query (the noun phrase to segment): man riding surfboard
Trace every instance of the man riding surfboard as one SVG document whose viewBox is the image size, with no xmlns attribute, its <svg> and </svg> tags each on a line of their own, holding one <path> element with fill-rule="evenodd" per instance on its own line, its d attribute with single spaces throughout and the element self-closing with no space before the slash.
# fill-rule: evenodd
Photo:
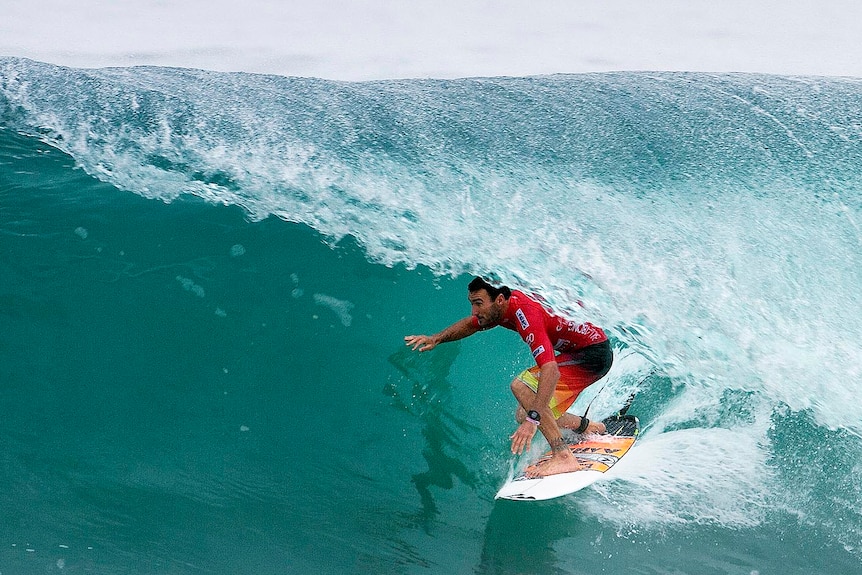
<svg viewBox="0 0 862 575">
<path fill-rule="evenodd" d="M 566 412 L 581 391 L 607 374 L 613 361 L 613 352 L 607 337 L 601 329 L 589 323 L 576 323 L 554 314 L 535 298 L 505 286 L 495 287 L 477 276 L 468 286 L 468 296 L 471 306 L 471 316 L 462 319 L 434 335 L 410 335 L 405 337 L 406 344 L 419 352 L 429 351 L 441 343 L 456 341 L 499 325 L 517 332 L 530 348 L 537 365 L 521 372 L 511 383 L 511 389 L 519 404 L 516 415 L 519 426 L 511 437 L 513 454 L 519 454 L 529 447 L 538 427 L 552 448 L 552 458 L 531 472 L 532 476 L 543 476 L 574 471 L 579 468 L 579 464 L 568 448 L 560 432 L 560 427 L 572 429 L 579 433 L 604 433 L 604 425 Z"/>
</svg>

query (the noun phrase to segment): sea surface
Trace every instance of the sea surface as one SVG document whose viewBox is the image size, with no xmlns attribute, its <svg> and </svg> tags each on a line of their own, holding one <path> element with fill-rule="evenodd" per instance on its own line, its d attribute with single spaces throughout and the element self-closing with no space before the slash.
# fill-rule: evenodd
<svg viewBox="0 0 862 575">
<path fill-rule="evenodd" d="M 641 72 L 459 79 L 350 82 L 158 67 L 78 69 L 0 57 L 0 574 L 528 574 L 855 575 L 862 567 L 862 80 L 771 75 Z M 606 479 L 575 495 L 543 503 L 494 501 L 494 493 L 519 464 L 508 452 L 515 405 L 507 384 L 532 358 L 514 333 L 498 329 L 418 355 L 404 347 L 404 335 L 435 332 L 469 313 L 465 286 L 475 273 L 542 294 L 557 311 L 604 326 L 615 346 L 613 371 L 572 408 L 599 417 L 615 412 L 631 393 L 644 430 L 637 445 Z"/>
</svg>

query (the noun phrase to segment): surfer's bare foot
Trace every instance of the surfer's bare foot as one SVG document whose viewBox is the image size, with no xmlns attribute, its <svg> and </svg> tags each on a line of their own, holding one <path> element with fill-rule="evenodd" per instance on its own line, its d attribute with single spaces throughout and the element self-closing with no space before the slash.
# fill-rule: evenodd
<svg viewBox="0 0 862 575">
<path fill-rule="evenodd" d="M 581 466 L 575 457 L 569 453 L 569 457 L 561 456 L 555 456 L 548 460 L 538 465 L 530 467 L 525 471 L 525 475 L 529 478 L 536 478 L 563 473 L 571 472 L 579 470 Z"/>
<path fill-rule="evenodd" d="M 607 430 L 605 424 L 599 421 L 591 421 L 586 430 L 585 434 L 605 434 Z"/>
</svg>

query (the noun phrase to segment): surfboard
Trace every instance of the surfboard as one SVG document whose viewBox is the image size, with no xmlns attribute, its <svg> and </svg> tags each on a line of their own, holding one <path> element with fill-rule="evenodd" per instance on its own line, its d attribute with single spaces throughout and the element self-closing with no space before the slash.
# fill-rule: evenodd
<svg viewBox="0 0 862 575">
<path fill-rule="evenodd" d="M 525 501 L 546 500 L 573 493 L 586 487 L 598 480 L 622 458 L 634 445 L 640 430 L 638 418 L 631 415 L 616 415 L 603 420 L 607 430 L 607 434 L 574 436 L 573 441 L 567 445 L 582 467 L 577 471 L 536 478 L 528 478 L 525 474 L 530 469 L 540 465 L 551 457 L 551 451 L 547 452 L 522 472 L 510 480 L 500 489 L 495 498 Z"/>
</svg>

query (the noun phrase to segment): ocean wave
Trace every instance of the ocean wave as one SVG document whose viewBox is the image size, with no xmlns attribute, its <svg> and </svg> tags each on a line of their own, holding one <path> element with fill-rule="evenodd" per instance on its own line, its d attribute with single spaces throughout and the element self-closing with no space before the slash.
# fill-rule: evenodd
<svg viewBox="0 0 862 575">
<path fill-rule="evenodd" d="M 440 273 L 493 273 L 506 281 L 543 290 L 552 302 L 576 315 L 582 308 L 606 322 L 668 370 L 703 381 L 719 378 L 729 385 L 760 389 L 799 409 L 812 408 L 826 425 L 857 425 L 862 412 L 843 401 L 844 381 L 860 373 L 858 312 L 860 181 L 862 86 L 858 80 L 741 75 L 630 73 L 488 79 L 387 81 L 356 83 L 163 68 L 72 69 L 7 57 L 0 62 L 0 116 L 6 126 L 34 134 L 72 155 L 86 171 L 125 190 L 166 201 L 190 193 L 216 203 L 241 205 L 254 219 L 271 215 L 308 224 L 335 241 L 348 235 L 358 238 L 374 262 L 428 266 Z"/>
<path fill-rule="evenodd" d="M 345 236 L 357 238 L 371 261 L 386 265 L 427 266 L 438 274 L 481 273 L 544 293 L 551 304 L 573 316 L 598 321 L 684 388 L 684 399 L 661 410 L 652 429 L 671 431 L 706 416 L 701 425 L 715 427 L 729 394 L 751 394 L 752 420 L 742 424 L 746 445 L 769 443 L 768 424 L 781 406 L 809 415 L 817 426 L 859 434 L 862 321 L 858 297 L 862 285 L 860 163 L 862 159 L 862 85 L 859 80 L 733 74 L 619 73 L 510 78 L 347 82 L 150 67 L 79 70 L 12 58 L 0 59 L 0 119 L 7 129 L 29 134 L 71 155 L 86 172 L 125 191 L 169 202 L 185 194 L 244 208 L 252 220 L 272 215 L 311 226 L 335 243 Z M 317 305 L 330 308 L 345 326 L 351 326 L 350 302 L 315 293 Z M 180 286 L 203 298 L 205 291 L 190 278 L 177 276 Z"/>
</svg>

